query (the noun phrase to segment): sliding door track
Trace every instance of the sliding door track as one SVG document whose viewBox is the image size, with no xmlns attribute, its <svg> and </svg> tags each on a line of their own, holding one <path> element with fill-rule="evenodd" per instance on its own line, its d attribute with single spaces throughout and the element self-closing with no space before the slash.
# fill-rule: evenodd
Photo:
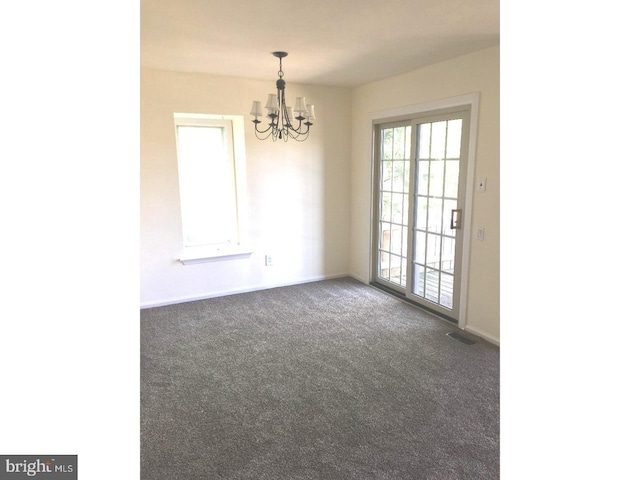
<svg viewBox="0 0 640 480">
<path fill-rule="evenodd" d="M 407 298 L 406 295 L 378 282 L 370 282 L 370 286 L 374 287 L 399 299 L 404 301 L 409 304 L 423 310 L 428 313 L 451 324 L 458 325 L 457 320 L 434 311 L 422 304 Z"/>
</svg>

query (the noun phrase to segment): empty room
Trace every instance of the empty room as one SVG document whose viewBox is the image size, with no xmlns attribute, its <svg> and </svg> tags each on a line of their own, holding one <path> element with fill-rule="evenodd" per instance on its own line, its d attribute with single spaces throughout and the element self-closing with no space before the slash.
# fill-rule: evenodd
<svg viewBox="0 0 640 480">
<path fill-rule="evenodd" d="M 141 479 L 495 479 L 500 473 L 500 116 L 500 58 L 499 3 L 432 0 L 345 2 L 142 0 L 140 14 L 140 464 Z"/>
<path fill-rule="evenodd" d="M 636 299 L 639 252 L 634 234 L 635 166 L 639 71 L 636 64 L 639 29 L 631 4 L 519 3 L 427 0 L 297 1 L 141 0 L 91 4 L 84 2 L 3 2 L 3 112 L 3 291 L 0 330 L 0 478 L 46 475 L 99 479 L 614 479 L 638 478 L 636 434 L 640 428 Z"/>
</svg>

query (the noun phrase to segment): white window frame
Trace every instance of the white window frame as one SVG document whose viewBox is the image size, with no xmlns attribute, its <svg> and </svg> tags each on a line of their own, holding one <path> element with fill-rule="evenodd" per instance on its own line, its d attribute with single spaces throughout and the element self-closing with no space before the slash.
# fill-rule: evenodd
<svg viewBox="0 0 640 480">
<path fill-rule="evenodd" d="M 186 247 L 183 239 L 183 248 L 178 260 L 184 265 L 236 258 L 245 258 L 251 255 L 252 250 L 246 243 L 246 158 L 244 138 L 244 117 L 239 115 L 194 114 L 183 113 L 174 113 L 174 125 L 176 137 L 176 147 L 178 140 L 178 126 L 207 126 L 231 128 L 232 145 L 234 169 L 236 200 L 237 244 L 216 244 Z"/>
</svg>

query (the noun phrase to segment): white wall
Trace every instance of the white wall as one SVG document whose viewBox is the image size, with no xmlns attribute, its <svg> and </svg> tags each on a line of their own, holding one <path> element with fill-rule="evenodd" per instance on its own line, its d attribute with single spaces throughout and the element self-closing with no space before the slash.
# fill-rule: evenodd
<svg viewBox="0 0 640 480">
<path fill-rule="evenodd" d="M 499 129 L 500 125 L 499 112 L 499 47 L 494 47 L 387 79 L 355 88 L 352 99 L 351 220 L 350 272 L 356 278 L 366 282 L 370 279 L 371 183 L 371 148 L 372 136 L 371 113 L 425 103 L 477 92 L 480 93 L 479 118 L 475 170 L 476 177 L 487 177 L 487 188 L 485 193 L 474 192 L 472 216 L 472 233 L 478 227 L 485 227 L 484 241 L 472 240 L 471 244 L 466 328 L 499 344 L 500 337 L 499 298 Z"/>
<path fill-rule="evenodd" d="M 253 100 L 266 101 L 267 94 L 275 92 L 275 81 L 269 82 L 143 69 L 141 73 L 141 228 L 140 237 L 141 259 L 141 306 L 150 306 L 300 282 L 348 274 L 349 262 L 350 89 L 287 84 L 287 99 L 305 95 L 308 102 L 316 105 L 317 122 L 308 141 L 300 143 L 291 140 L 287 143 L 256 140 L 248 113 Z M 248 258 L 184 265 L 177 260 L 182 250 L 182 240 L 173 112 L 245 115 L 247 178 L 248 243 L 254 246 L 254 253 Z M 274 256 L 274 265 L 266 268 L 263 256 L 268 253 Z"/>
</svg>

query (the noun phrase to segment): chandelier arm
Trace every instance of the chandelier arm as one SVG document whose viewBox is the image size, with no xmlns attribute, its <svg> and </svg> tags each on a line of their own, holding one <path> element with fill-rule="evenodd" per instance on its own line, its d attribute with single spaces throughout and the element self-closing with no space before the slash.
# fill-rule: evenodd
<svg viewBox="0 0 640 480">
<path fill-rule="evenodd" d="M 298 133 L 300 129 L 301 125 L 300 122 L 297 127 L 294 127 L 291 123 L 291 121 L 289 121 L 290 126 L 289 128 L 295 132 Z"/>
<path fill-rule="evenodd" d="M 272 137 L 274 136 L 273 129 L 269 129 L 262 131 L 258 131 L 257 128 L 254 132 L 256 137 L 260 140 L 265 140 L 271 136 Z M 266 135 L 262 136 L 261 135 L 265 134 L 266 132 Z"/>
<path fill-rule="evenodd" d="M 308 137 L 310 132 L 308 127 L 306 131 L 302 131 L 301 129 L 296 129 L 292 128 L 290 129 L 289 130 L 289 136 L 295 140 L 299 142 L 305 141 Z"/>
<path fill-rule="evenodd" d="M 293 137 L 295 141 L 301 142 L 305 141 L 308 137 L 309 136 L 309 132 L 305 133 L 307 134 L 301 135 L 300 135 Z"/>
<path fill-rule="evenodd" d="M 305 135 L 309 133 L 310 129 L 308 123 L 310 122 L 305 122 L 304 125 L 306 126 L 306 130 L 303 130 L 303 124 L 301 120 L 299 120 L 299 124 L 297 128 L 292 128 L 290 129 L 294 131 L 299 135 Z"/>
<path fill-rule="evenodd" d="M 251 121 L 255 124 L 255 129 L 256 133 L 260 133 L 261 134 L 266 133 L 273 130 L 273 125 L 271 122 L 266 129 L 262 130 L 261 131 L 258 127 L 258 123 L 260 123 L 260 121 L 257 121 L 257 122 L 255 120 Z"/>
</svg>

